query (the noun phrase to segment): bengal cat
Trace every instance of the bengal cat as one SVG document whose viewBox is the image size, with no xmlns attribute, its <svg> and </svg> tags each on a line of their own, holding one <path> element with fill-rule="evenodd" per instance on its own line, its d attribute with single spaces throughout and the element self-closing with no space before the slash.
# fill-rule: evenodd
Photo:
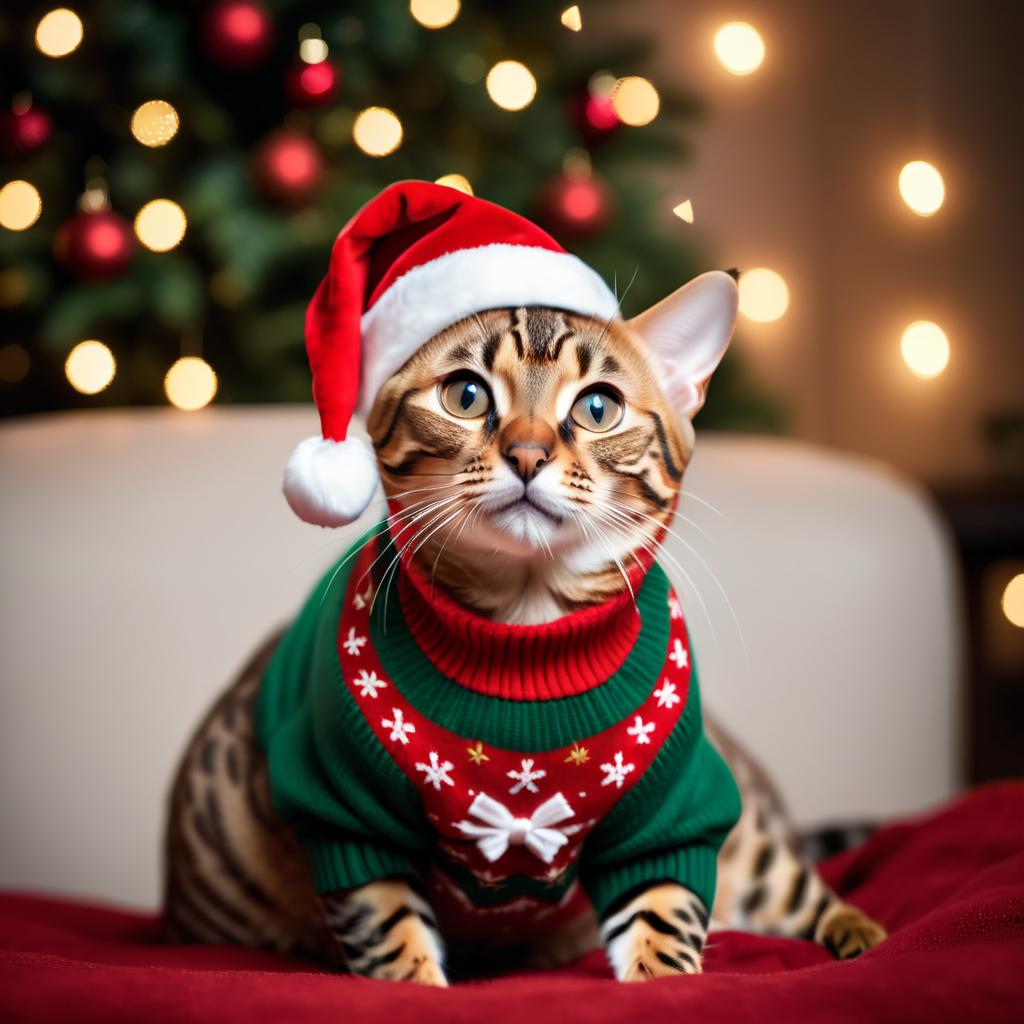
<svg viewBox="0 0 1024 1024">
<path fill-rule="evenodd" d="M 683 346 L 679 340 L 700 316 L 700 279 L 635 320 L 602 322 L 546 308 L 497 309 L 469 317 L 431 339 L 382 388 L 367 420 L 386 494 L 396 510 L 390 522 L 413 528 L 415 564 L 464 605 L 499 622 L 540 623 L 614 596 L 629 585 L 625 565 L 655 548 L 671 524 L 695 438 L 690 420 L 703 402 L 705 386 L 732 332 L 731 318 L 709 350 Z M 253 707 L 263 672 L 277 641 L 271 640 L 218 702 L 191 741 L 174 783 L 167 836 L 166 931 L 172 940 L 243 943 L 317 956 L 369 977 L 447 985 L 445 945 L 428 902 L 415 879 L 395 878 L 317 898 L 298 842 L 272 810 L 266 764 L 253 739 Z M 590 914 L 534 943 L 528 961 L 536 966 L 566 962 L 603 943 L 616 977 L 629 981 L 699 971 L 708 924 L 817 941 L 839 958 L 853 957 L 885 938 L 882 927 L 839 898 L 796 851 L 784 809 L 762 770 L 716 724 L 707 722 L 708 735 L 730 766 L 742 793 L 742 815 L 720 851 L 717 889 L 712 909 L 678 883 L 657 883 L 631 894 L 599 923 Z M 663 372 L 654 371 L 651 350 L 661 353 Z"/>
</svg>

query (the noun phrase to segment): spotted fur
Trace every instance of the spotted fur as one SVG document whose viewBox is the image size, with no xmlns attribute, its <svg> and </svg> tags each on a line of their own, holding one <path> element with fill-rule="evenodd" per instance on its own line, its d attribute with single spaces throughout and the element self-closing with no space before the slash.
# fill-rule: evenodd
<svg viewBox="0 0 1024 1024">
<path fill-rule="evenodd" d="M 497 620 L 533 624 L 612 597 L 629 587 L 632 563 L 652 551 L 670 523 L 694 441 L 690 421 L 667 404 L 640 334 L 621 320 L 604 323 L 558 311 L 520 308 L 491 311 L 468 318 L 429 341 L 380 391 L 368 422 L 392 516 L 389 523 L 402 552 L 465 605 Z M 266 765 L 253 736 L 253 705 L 276 639 L 259 652 L 203 722 L 187 749 L 173 788 L 167 837 L 166 932 L 173 940 L 242 943 L 313 956 L 367 976 L 446 985 L 444 945 L 428 903 L 412 879 L 391 879 L 317 898 L 298 842 L 272 810 Z M 762 770 L 718 725 L 708 721 L 708 736 L 729 764 L 741 790 L 743 813 L 721 849 L 713 915 L 682 885 L 660 882 L 628 894 L 598 923 L 591 913 L 541 938 L 527 954 L 534 966 L 567 962 L 603 943 L 617 978 L 630 981 L 699 972 L 708 924 L 818 941 L 840 959 L 856 956 L 885 938 L 882 927 L 837 897 L 799 854 L 781 801 Z M 621 421 L 605 432 L 587 431 L 571 415 L 574 399 L 596 385 L 610 387 L 626 406 Z M 480 417 L 456 417 L 440 400 L 444 383 L 470 371 L 487 390 L 491 403 Z"/>
</svg>

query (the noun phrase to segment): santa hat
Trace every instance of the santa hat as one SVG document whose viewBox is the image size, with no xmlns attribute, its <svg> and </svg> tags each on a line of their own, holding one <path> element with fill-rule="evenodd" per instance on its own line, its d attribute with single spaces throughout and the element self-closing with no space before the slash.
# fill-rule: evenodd
<svg viewBox="0 0 1024 1024">
<path fill-rule="evenodd" d="M 429 338 L 469 315 L 498 307 L 546 306 L 606 319 L 617 314 L 617 300 L 600 276 L 530 221 L 501 207 L 445 186 L 410 180 L 390 186 L 365 205 L 341 231 L 334 244 L 328 270 L 307 311 L 305 334 L 322 434 L 299 443 L 286 465 L 283 492 L 299 518 L 320 526 L 339 526 L 354 521 L 370 503 L 378 483 L 375 456 L 360 439 L 346 436 L 354 413 L 368 414 L 380 388 Z"/>
</svg>

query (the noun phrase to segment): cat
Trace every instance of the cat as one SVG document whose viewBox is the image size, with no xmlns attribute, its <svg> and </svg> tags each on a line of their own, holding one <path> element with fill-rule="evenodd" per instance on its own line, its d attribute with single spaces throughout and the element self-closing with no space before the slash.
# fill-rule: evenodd
<svg viewBox="0 0 1024 1024">
<path fill-rule="evenodd" d="M 461 608 L 496 624 L 532 627 L 633 595 L 674 515 L 695 438 L 691 420 L 703 403 L 707 382 L 732 332 L 731 316 L 714 325 L 715 342 L 704 350 L 689 337 L 707 315 L 707 281 L 701 277 L 633 320 L 600 320 L 547 308 L 493 309 L 467 318 L 433 336 L 379 391 L 367 421 L 391 515 L 377 531 L 388 541 L 375 565 L 352 583 L 355 603 L 397 603 L 403 563 Z M 319 958 L 369 977 L 444 986 L 466 950 L 447 942 L 426 877 L 386 876 L 350 890 L 315 894 L 303 845 L 273 803 L 267 759 L 258 739 L 257 707 L 262 680 L 281 645 L 280 635 L 262 647 L 215 705 L 188 745 L 173 785 L 166 841 L 165 929 L 171 941 L 245 943 Z M 762 768 L 718 725 L 706 719 L 705 735 L 727 763 L 741 792 L 741 812 L 719 848 L 713 905 L 680 883 L 657 877 L 627 889 L 607 905 L 599 922 L 591 909 L 536 934 L 522 952 L 524 962 L 537 966 L 565 963 L 603 944 L 615 976 L 624 982 L 699 972 L 708 925 L 814 940 L 842 959 L 858 955 L 884 939 L 884 928 L 838 897 L 798 854 L 784 807 Z M 673 370 L 656 376 L 648 354 L 653 348 Z M 467 741 L 469 758 L 487 759 L 483 744 Z M 324 598 L 339 581 L 324 582 Z"/>
</svg>

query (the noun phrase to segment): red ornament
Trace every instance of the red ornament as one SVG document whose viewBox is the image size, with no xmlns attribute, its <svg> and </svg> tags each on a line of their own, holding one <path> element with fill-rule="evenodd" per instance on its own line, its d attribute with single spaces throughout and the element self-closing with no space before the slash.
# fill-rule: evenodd
<svg viewBox="0 0 1024 1024">
<path fill-rule="evenodd" d="M 549 184 L 544 191 L 541 202 L 541 218 L 559 234 L 581 238 L 590 237 L 600 232 L 610 221 L 612 205 L 609 192 L 602 180 L 592 174 L 588 176 L 571 176 L 561 175 Z"/>
<path fill-rule="evenodd" d="M 304 107 L 312 107 L 329 103 L 337 93 L 340 85 L 341 73 L 335 64 L 329 60 L 324 60 L 317 63 L 300 62 L 291 68 L 286 75 L 285 84 L 288 93 L 294 103 Z"/>
<path fill-rule="evenodd" d="M 54 240 L 54 253 L 59 262 L 77 277 L 88 279 L 107 279 L 120 275 L 130 265 L 135 249 L 135 242 L 130 223 L 124 218 L 110 210 L 77 213 L 59 228 Z"/>
<path fill-rule="evenodd" d="M 591 144 L 602 141 L 617 131 L 621 123 L 613 107 L 610 97 L 597 95 L 586 90 L 571 100 L 571 115 L 584 142 Z"/>
<path fill-rule="evenodd" d="M 255 157 L 254 171 L 257 183 L 266 196 L 273 200 L 290 204 L 300 204 L 307 200 L 320 184 L 324 170 L 324 161 L 319 149 L 308 137 L 286 131 L 281 131 L 272 135 L 260 146 Z"/>
<path fill-rule="evenodd" d="M 14 109 L 4 116 L 2 136 L 5 149 L 15 156 L 28 156 L 43 147 L 52 135 L 53 125 L 50 116 L 43 110 L 35 106 Z"/>
<path fill-rule="evenodd" d="M 268 54 L 273 43 L 274 27 L 270 15 L 262 5 L 252 0 L 221 0 L 209 9 L 203 22 L 203 40 L 206 50 L 213 59 L 224 66 L 235 68 L 249 68 L 261 62 Z"/>
</svg>

